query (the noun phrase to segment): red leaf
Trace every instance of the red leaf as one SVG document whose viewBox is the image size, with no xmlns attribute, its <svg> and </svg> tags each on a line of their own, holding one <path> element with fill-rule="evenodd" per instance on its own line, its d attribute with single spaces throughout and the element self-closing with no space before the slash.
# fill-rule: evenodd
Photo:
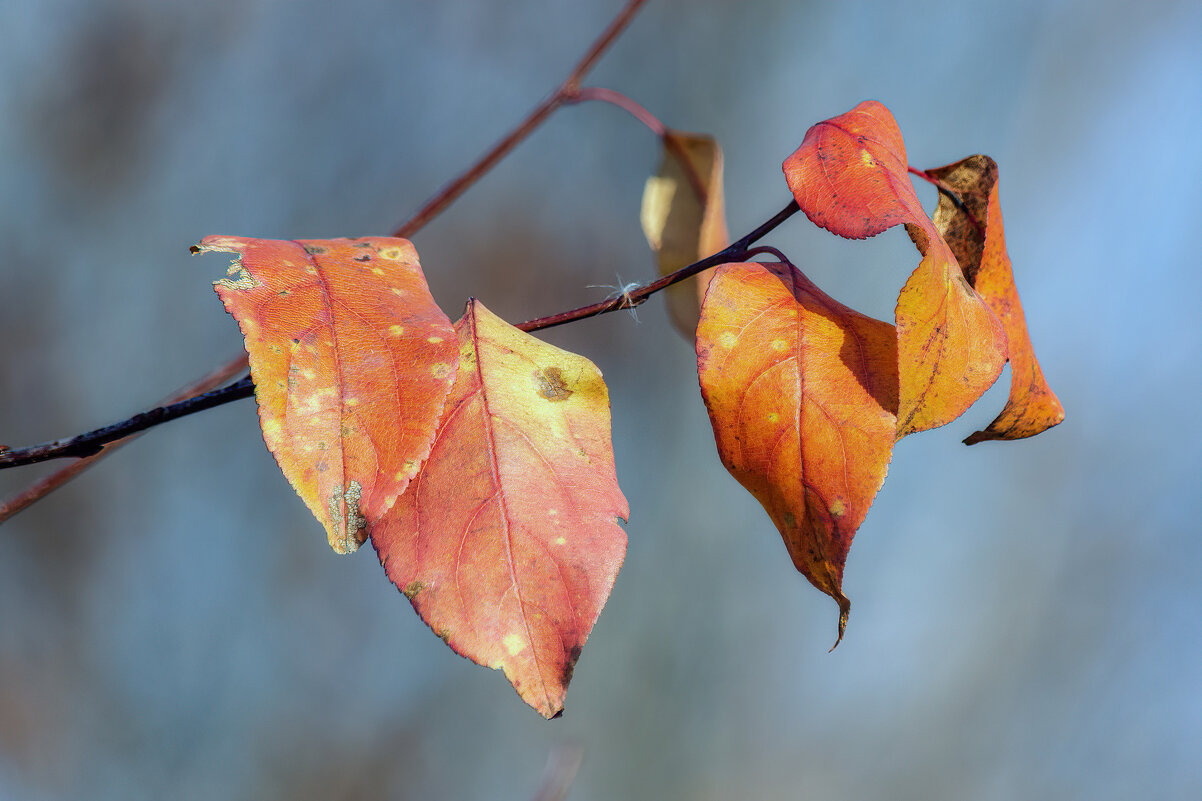
<svg viewBox="0 0 1202 801">
<path fill-rule="evenodd" d="M 952 249 L 972 284 L 1002 321 L 1008 335 L 1011 370 L 1011 386 L 1009 398 L 1002 412 L 986 429 L 974 433 L 964 441 L 969 444 L 995 439 L 1016 439 L 1034 436 L 1064 420 L 1063 407 L 1046 382 L 1033 350 L 1005 244 L 1004 231 L 998 196 L 998 167 L 988 156 L 976 155 L 943 167 L 926 171 L 957 193 L 967 208 L 962 208 L 941 192 L 933 220 L 936 227 Z"/>
<path fill-rule="evenodd" d="M 863 316 L 831 299 L 791 265 L 750 263 L 719 266 L 707 292 L 697 333 L 699 378 L 722 461 L 735 478 L 763 505 L 780 532 L 796 567 L 819 589 L 835 599 L 840 606 L 839 636 L 841 640 L 850 604 L 841 589 L 845 561 L 851 543 L 885 477 L 894 441 L 897 403 L 896 338 L 892 325 Z"/>
<path fill-rule="evenodd" d="M 429 459 L 407 491 L 372 532 L 372 540 L 390 579 L 408 596 L 417 612 L 456 652 L 480 664 L 503 670 L 522 698 L 547 718 L 559 714 L 576 659 L 606 600 L 625 553 L 626 536 L 614 518 L 628 516 L 628 506 L 616 482 L 611 442 L 608 393 L 599 371 L 590 361 L 542 342 L 510 326 L 473 300 L 456 326 L 460 351 L 459 371 Z"/>
<path fill-rule="evenodd" d="M 237 319 L 245 338 L 265 441 L 291 484 L 327 530 L 330 545 L 338 552 L 353 552 L 366 537 L 367 527 L 387 509 L 404 490 L 430 451 L 439 416 L 457 368 L 455 330 L 431 297 L 412 245 L 407 240 L 386 238 L 286 241 L 214 236 L 203 239 L 195 252 L 215 251 L 237 254 L 228 278 L 214 284 L 227 310 Z"/>
<path fill-rule="evenodd" d="M 787 182 L 800 208 L 813 223 L 843 237 L 860 239 L 874 236 L 898 224 L 911 223 L 926 217 L 907 174 L 908 164 L 903 139 L 894 119 L 886 107 L 875 101 L 864 101 L 846 114 L 815 124 L 807 132 L 800 148 L 785 161 L 783 167 Z"/>
<path fill-rule="evenodd" d="M 924 257 L 901 291 L 896 310 L 900 390 L 896 437 L 946 424 L 962 414 L 995 381 L 1006 361 L 1006 336 L 1001 323 L 979 295 L 968 285 L 954 255 L 922 209 L 909 178 L 904 143 L 892 115 L 882 104 L 868 100 L 847 113 L 811 127 L 799 149 L 784 162 L 785 177 L 801 209 L 816 224 L 844 237 L 869 237 L 902 223 Z"/>
</svg>

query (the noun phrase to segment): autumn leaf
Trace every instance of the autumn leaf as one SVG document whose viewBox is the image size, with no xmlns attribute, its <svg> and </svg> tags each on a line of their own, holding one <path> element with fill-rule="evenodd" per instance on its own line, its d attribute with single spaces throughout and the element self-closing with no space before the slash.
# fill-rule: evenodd
<svg viewBox="0 0 1202 801">
<path fill-rule="evenodd" d="M 235 253 L 229 277 L 214 284 L 228 312 L 236 318 L 245 338 L 264 437 L 286 478 L 326 529 L 330 545 L 339 553 L 353 552 L 366 539 L 368 526 L 400 497 L 430 451 L 440 414 L 457 369 L 457 347 L 451 322 L 432 300 L 413 247 L 407 240 L 386 238 L 285 241 L 209 236 L 192 250 Z"/>
<path fill-rule="evenodd" d="M 460 367 L 430 457 L 410 486 L 370 535 L 390 579 L 405 593 L 422 619 L 458 653 L 478 663 L 502 670 L 523 699 L 547 718 L 559 714 L 576 659 L 606 600 L 624 557 L 626 538 L 616 519 L 628 517 L 628 505 L 617 485 L 612 452 L 608 392 L 598 369 L 583 357 L 560 350 L 514 328 L 473 300 L 457 325 Z"/>
<path fill-rule="evenodd" d="M 1011 371 L 1011 389 L 1005 408 L 988 427 L 965 438 L 966 445 L 996 439 L 1017 439 L 1034 436 L 1064 420 L 1064 410 L 1047 383 L 1034 353 L 1006 247 L 998 193 L 998 167 L 988 156 L 976 155 L 946 166 L 926 171 L 929 175 L 941 181 L 959 196 L 963 207 L 941 192 L 933 218 L 934 225 L 957 257 L 970 283 L 1001 320 L 1008 336 Z"/>
<path fill-rule="evenodd" d="M 662 140 L 664 153 L 657 174 L 647 180 L 642 201 L 641 222 L 648 243 L 656 256 L 659 274 L 667 275 L 721 250 L 729 244 L 724 205 L 722 149 L 711 136 L 667 130 Z M 713 272 L 712 268 L 699 274 L 695 280 L 682 282 L 666 289 L 666 301 L 673 324 L 690 341 L 694 339 L 702 299 Z"/>
<path fill-rule="evenodd" d="M 800 148 L 783 163 L 786 179 L 799 205 L 812 222 L 842 237 L 859 238 L 869 237 L 903 223 L 924 258 L 902 288 L 895 311 L 900 389 L 896 437 L 940 426 L 960 416 L 996 380 L 1006 362 L 1007 340 L 1001 321 L 966 280 L 957 259 L 922 208 L 908 176 L 908 163 L 901 134 L 891 114 L 880 102 L 865 101 L 849 112 L 810 127 Z"/>
<path fill-rule="evenodd" d="M 839 638 L 843 635 L 850 604 L 842 590 L 843 571 L 850 544 L 884 480 L 893 448 L 898 402 L 896 338 L 893 326 L 861 315 L 827 296 L 792 265 L 747 263 L 719 266 L 706 294 L 697 335 L 699 377 L 721 460 L 734 477 L 762 504 L 778 528 L 797 569 L 840 605 Z"/>
</svg>

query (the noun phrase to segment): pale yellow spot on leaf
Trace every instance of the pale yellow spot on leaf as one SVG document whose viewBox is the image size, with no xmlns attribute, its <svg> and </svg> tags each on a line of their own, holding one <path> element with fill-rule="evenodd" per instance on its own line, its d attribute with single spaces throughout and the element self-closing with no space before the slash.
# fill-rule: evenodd
<svg viewBox="0 0 1202 801">
<path fill-rule="evenodd" d="M 383 269 L 377 268 L 372 268 L 371 272 L 376 275 L 382 277 L 386 274 Z"/>
<path fill-rule="evenodd" d="M 869 151 L 862 149 L 860 157 L 861 163 L 866 167 L 875 167 L 877 163 Z"/>
<path fill-rule="evenodd" d="M 725 349 L 730 349 L 734 347 L 737 341 L 737 336 L 732 332 L 727 331 L 721 334 L 718 338 L 718 342 L 719 346 Z"/>
<path fill-rule="evenodd" d="M 527 648 L 526 641 L 522 636 L 516 633 L 506 634 L 502 642 L 510 656 L 516 656 Z"/>
<path fill-rule="evenodd" d="M 782 352 L 788 349 L 788 342 L 783 339 L 775 339 L 769 344 L 773 351 Z"/>
<path fill-rule="evenodd" d="M 835 498 L 829 505 L 829 510 L 832 515 L 839 517 L 844 516 L 846 509 L 844 502 L 840 498 Z"/>
<path fill-rule="evenodd" d="M 403 326 L 395 324 L 389 327 L 389 334 L 393 336 L 399 336 L 403 335 L 405 330 Z"/>
<path fill-rule="evenodd" d="M 262 428 L 265 438 L 272 440 L 278 439 L 282 431 L 282 424 L 279 420 L 273 419 L 267 419 L 262 422 Z"/>
</svg>

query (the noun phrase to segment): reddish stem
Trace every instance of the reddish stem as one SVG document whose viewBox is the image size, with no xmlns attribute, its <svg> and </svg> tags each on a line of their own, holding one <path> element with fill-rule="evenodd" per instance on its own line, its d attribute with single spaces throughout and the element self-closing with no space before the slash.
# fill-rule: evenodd
<svg viewBox="0 0 1202 801">
<path fill-rule="evenodd" d="M 745 257 L 750 258 L 759 255 L 773 255 L 779 262 L 790 266 L 794 266 L 785 254 L 777 248 L 770 246 L 758 246 L 746 250 Z"/>
<path fill-rule="evenodd" d="M 628 112 L 659 137 L 664 137 L 667 131 L 666 126 L 646 108 L 627 96 L 614 90 L 600 87 L 584 87 L 577 90 L 564 98 L 564 104 L 574 104 L 582 102 L 593 101 L 608 103 Z"/>
<path fill-rule="evenodd" d="M 686 149 L 681 146 L 680 142 L 662 122 L 643 106 L 622 93 L 610 89 L 598 87 L 586 87 L 578 90 L 572 95 L 565 99 L 565 103 L 575 103 L 587 101 L 605 102 L 627 111 L 661 139 L 665 148 L 674 152 L 684 168 L 689 182 L 702 206 L 706 205 L 708 193 L 704 181 L 690 158 Z"/>
</svg>

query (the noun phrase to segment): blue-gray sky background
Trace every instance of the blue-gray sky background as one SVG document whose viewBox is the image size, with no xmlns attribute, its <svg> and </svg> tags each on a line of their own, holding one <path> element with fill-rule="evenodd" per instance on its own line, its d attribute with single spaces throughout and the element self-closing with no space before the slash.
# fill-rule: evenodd
<svg viewBox="0 0 1202 801">
<path fill-rule="evenodd" d="M 250 400 L 157 429 L 0 529 L 0 799 L 531 799 L 549 754 L 579 745 L 585 756 L 570 799 L 1194 799 L 1202 796 L 1202 287 L 1198 240 L 1202 217 L 1202 5 L 1191 1 L 857 2 L 653 0 L 588 80 L 634 97 L 675 128 L 713 133 L 725 145 L 729 228 L 741 235 L 788 201 L 780 166 L 811 124 L 875 97 L 894 111 L 914 165 L 932 167 L 981 151 L 999 162 L 1007 240 L 1039 358 L 1069 413 L 1064 425 L 1032 441 L 964 448 L 958 440 L 990 420 L 1005 399 L 1005 379 L 959 423 L 905 440 L 848 560 L 845 588 L 854 603 L 847 639 L 831 654 L 837 609 L 794 571 L 769 519 L 718 464 L 688 345 L 670 330 L 659 302 L 547 334 L 600 364 L 611 387 L 618 477 L 632 505 L 627 562 L 578 665 L 563 719 L 545 723 L 496 674 L 453 655 L 414 615 L 368 550 L 338 558 L 263 446 Z M 240 336 L 209 288 L 226 261 L 187 252 L 206 233 L 302 238 L 385 234 L 551 90 L 620 6 L 619 0 L 270 1 L 9 0 L 0 12 L 0 442 L 20 446 L 93 428 L 136 412 L 239 352 Z M 514 322 L 585 303 L 653 270 L 637 219 L 643 182 L 659 160 L 655 139 L 617 109 L 595 104 L 562 110 L 476 188 L 415 238 L 434 295 L 454 318 L 469 294 Z M 917 255 L 900 229 L 863 243 L 839 240 L 796 218 L 770 239 L 836 298 L 886 320 Z M 0 473 L 4 495 L 48 471 L 44 467 Z"/>
</svg>

